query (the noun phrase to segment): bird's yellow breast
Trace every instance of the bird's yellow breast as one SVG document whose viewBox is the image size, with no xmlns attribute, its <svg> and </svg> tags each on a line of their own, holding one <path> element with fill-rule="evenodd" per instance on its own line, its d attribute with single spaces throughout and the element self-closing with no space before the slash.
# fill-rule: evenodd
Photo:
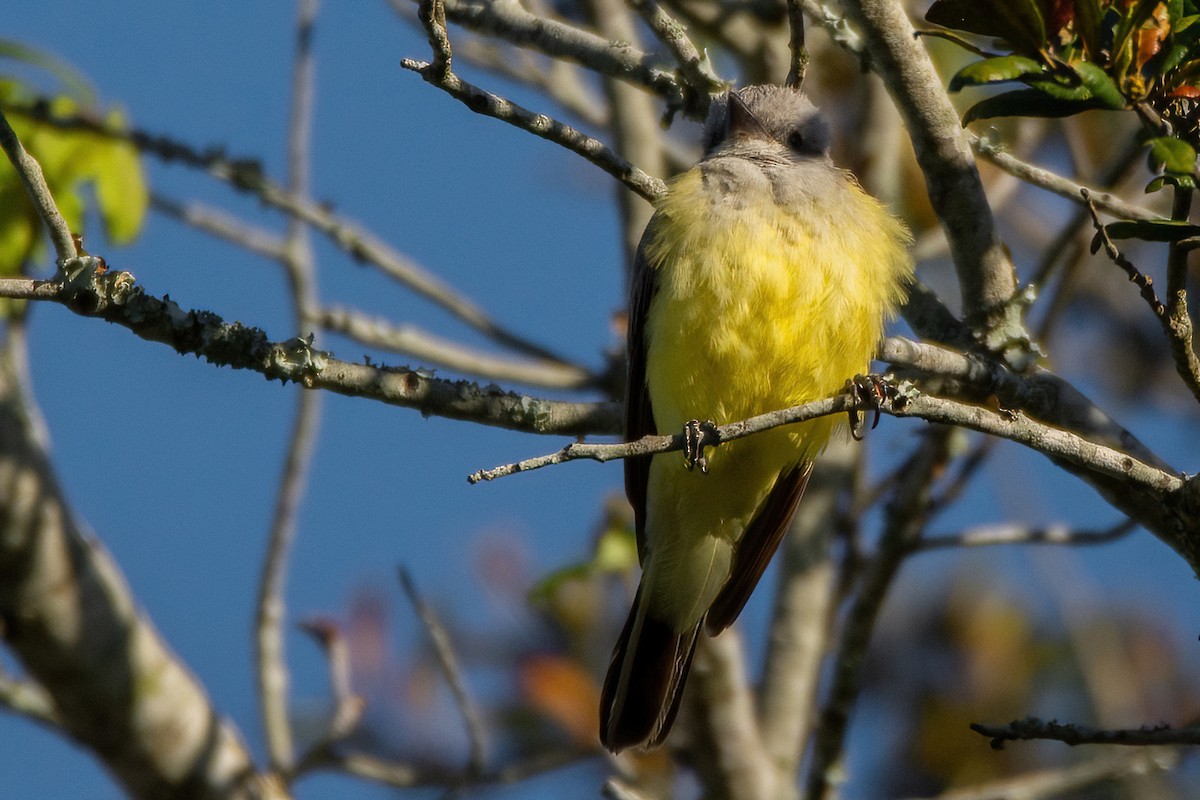
<svg viewBox="0 0 1200 800">
<path fill-rule="evenodd" d="M 691 418 L 726 423 L 833 395 L 854 375 L 866 372 L 887 318 L 894 314 L 912 270 L 904 227 L 848 175 L 822 162 L 816 175 L 820 191 L 793 193 L 781 201 L 767 180 L 739 180 L 737 191 L 723 192 L 709 184 L 701 166 L 675 178 L 643 242 L 648 267 L 656 271 L 656 291 L 646 315 L 646 382 L 658 432 L 673 435 Z M 708 453 L 709 473 L 687 472 L 676 454 L 654 457 L 649 475 L 646 570 L 657 575 L 648 584 L 658 608 L 685 629 L 703 614 L 728 576 L 733 549 L 781 473 L 819 454 L 839 420 L 826 417 L 728 443 Z M 697 591 L 678 592 L 680 586 L 696 587 Z"/>
<path fill-rule="evenodd" d="M 854 375 L 865 371 L 881 335 L 885 319 L 894 313 L 912 266 L 905 253 L 906 235 L 900 225 L 850 178 L 840 173 L 832 191 L 782 206 L 770 191 L 744 192 L 734 201 L 705 190 L 701 171 L 695 168 L 674 181 L 645 250 L 651 268 L 657 270 L 657 290 L 647 315 L 647 381 L 658 430 L 674 434 L 689 419 L 710 419 L 721 424 L 835 394 Z M 830 428 L 827 423 L 808 424 L 803 457 L 815 456 Z"/>
</svg>

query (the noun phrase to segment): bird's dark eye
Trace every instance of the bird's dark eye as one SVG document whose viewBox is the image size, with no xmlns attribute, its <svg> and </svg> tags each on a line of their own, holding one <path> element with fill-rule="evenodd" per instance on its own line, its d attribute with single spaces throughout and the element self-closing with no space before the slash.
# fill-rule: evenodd
<svg viewBox="0 0 1200 800">
<path fill-rule="evenodd" d="M 787 140 L 787 144 L 789 148 L 798 153 L 805 154 L 817 153 L 817 148 L 807 141 L 801 132 L 797 130 L 790 133 Z"/>
</svg>

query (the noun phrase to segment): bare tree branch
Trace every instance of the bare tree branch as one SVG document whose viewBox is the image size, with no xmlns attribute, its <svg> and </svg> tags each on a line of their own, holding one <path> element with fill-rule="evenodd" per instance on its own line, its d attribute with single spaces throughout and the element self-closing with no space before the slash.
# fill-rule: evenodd
<svg viewBox="0 0 1200 800">
<path fill-rule="evenodd" d="M 51 698 L 63 731 L 98 757 L 132 796 L 140 798 L 284 798 L 286 793 L 273 782 L 258 775 L 237 730 L 214 709 L 201 686 L 171 652 L 135 602 L 120 571 L 98 542 L 85 536 L 68 509 L 44 452 L 31 440 L 7 363 L 0 365 L 0 619 L 4 619 L 3 639 Z"/>
<path fill-rule="evenodd" d="M 1200 359 L 1196 354 L 1187 288 L 1188 251 L 1176 240 L 1169 245 L 1167 268 L 1167 297 L 1166 320 L 1172 354 L 1177 372 L 1196 400 L 1200 402 Z M 1192 203 L 1193 189 L 1175 187 L 1172 220 L 1184 221 L 1188 219 Z"/>
<path fill-rule="evenodd" d="M 1123 256 L 1107 232 L 1096 211 L 1096 206 L 1089 191 L 1085 189 L 1083 195 L 1096 232 L 1093 247 L 1093 252 L 1098 245 L 1102 245 L 1107 256 L 1125 272 L 1130 282 L 1139 288 L 1141 297 L 1147 302 L 1151 310 L 1163 325 L 1165 330 L 1169 333 L 1169 326 L 1166 320 L 1166 307 L 1158 298 L 1153 288 L 1153 280 L 1138 269 L 1133 263 Z"/>
<path fill-rule="evenodd" d="M 461 80 L 450 68 L 449 41 L 446 33 L 442 0 L 427 0 L 421 4 L 421 18 L 431 42 L 437 43 L 433 62 L 428 63 L 409 59 L 403 59 L 400 65 L 419 74 L 428 82 L 461 101 L 473 111 L 508 123 L 566 148 L 592 162 L 650 202 L 655 202 L 665 191 L 665 184 L 630 164 L 598 140 L 545 115 L 532 112 L 506 99 Z M 489 4 L 499 6 L 518 6 L 514 1 Z"/>
<path fill-rule="evenodd" d="M 470 745 L 466 774 L 469 778 L 483 774 L 488 759 L 486 730 L 481 712 L 469 692 L 464 675 L 445 628 L 432 608 L 420 596 L 410 574 L 401 567 L 398 571 L 401 584 L 418 617 L 424 626 L 429 637 L 436 660 L 450 688 L 465 725 Z"/>
<path fill-rule="evenodd" d="M 290 681 L 284 632 L 285 594 L 288 559 L 296 533 L 299 506 L 307 486 L 307 478 L 316 442 L 321 404 L 320 394 L 301 391 L 297 396 L 297 408 L 278 491 L 260 579 L 256 607 L 256 673 L 269 760 L 273 771 L 283 776 L 291 770 L 295 756 L 290 717 L 288 690 Z M 311 42 L 318 6 L 317 0 L 299 0 L 287 155 L 290 191 L 294 196 L 306 197 L 309 190 L 309 168 L 314 72 Z M 289 220 L 282 261 L 291 286 L 292 302 L 301 331 L 315 323 L 317 300 L 314 259 L 306 225 L 295 217 Z"/>
<path fill-rule="evenodd" d="M 688 36 L 685 27 L 654 0 L 630 0 L 629 4 L 643 19 L 659 41 L 666 45 L 678 65 L 685 89 L 685 96 L 689 91 L 698 95 L 706 95 L 718 92 L 727 84 L 716 75 L 713 66 L 706 55 L 702 54 Z M 699 107 L 706 105 L 706 101 L 692 101 L 687 104 Z"/>
<path fill-rule="evenodd" d="M 372 317 L 345 308 L 329 307 L 318 312 L 317 324 L 327 330 L 346 335 L 363 344 L 404 355 L 431 366 L 441 366 L 456 372 L 490 380 L 499 380 L 537 387 L 578 390 L 598 388 L 604 379 L 579 366 L 552 361 L 516 360 L 474 349 L 442 338 L 411 325 L 395 325 L 385 319 Z"/>
<path fill-rule="evenodd" d="M 1109 214 L 1122 219 L 1139 220 L 1159 219 L 1160 215 L 1148 209 L 1127 202 L 1115 195 L 1079 184 L 1047 170 L 1024 162 L 1009 153 L 989 138 L 968 132 L 968 140 L 974 152 L 999 168 L 1025 182 L 1082 205 L 1090 203 Z"/>
<path fill-rule="evenodd" d="M 300 383 L 308 389 L 323 389 L 344 395 L 362 397 L 431 414 L 529 432 L 565 434 L 612 434 L 621 429 L 617 404 L 567 402 L 528 397 L 463 381 L 440 380 L 418 371 L 344 362 L 313 348 L 310 341 L 298 338 L 282 343 L 271 342 L 262 330 L 225 321 L 213 312 L 184 310 L 171 299 L 161 299 L 145 293 L 129 273 L 111 271 L 98 275 L 91 271 L 92 285 L 23 279 L 0 279 L 0 297 L 57 302 L 84 316 L 97 317 L 127 328 L 141 338 L 166 344 L 179 352 L 204 357 L 210 363 L 258 372 L 271 380 Z"/>
<path fill-rule="evenodd" d="M 334 712 L 324 734 L 286 771 L 286 777 L 291 781 L 304 773 L 338 761 L 337 746 L 358 727 L 366 705 L 364 699 L 353 691 L 351 683 L 351 669 L 349 649 L 343 635 L 334 622 L 321 618 L 311 618 L 301 621 L 300 628 L 314 639 L 324 652 L 328 666 L 330 690 L 334 703 Z"/>
<path fill-rule="evenodd" d="M 38 214 L 46 226 L 54 247 L 59 265 L 76 256 L 76 247 L 72 234 L 55 201 L 51 194 L 40 165 L 23 147 L 4 114 L 0 111 L 0 146 L 8 157 Z"/>
<path fill-rule="evenodd" d="M 230 243 L 246 251 L 273 261 L 280 261 L 284 256 L 284 243 L 282 238 L 273 232 L 254 227 L 221 210 L 207 207 L 199 202 L 180 203 L 157 194 L 151 194 L 150 204 L 153 209 L 205 233 Z"/>
<path fill-rule="evenodd" d="M 860 28 L 874 64 L 903 115 L 935 209 L 949 240 L 960 283 L 966 317 L 972 324 L 999 331 L 999 338 L 989 341 L 989 347 L 1028 337 L 1010 304 L 1016 286 L 1014 269 L 996 232 L 993 217 L 969 146 L 938 74 L 921 43 L 916 40 L 902 4 L 889 0 L 848 0 L 842 5 Z"/>
<path fill-rule="evenodd" d="M 762 679 L 757 697 L 763 744 L 775 767 L 776 786 L 792 786 L 815 725 L 817 694 L 825 656 L 829 651 L 834 617 L 837 607 L 837 572 L 831 551 L 839 519 L 839 501 L 854 479 L 855 457 L 860 451 L 857 444 L 838 438 L 829 444 L 806 489 L 805 496 L 783 544 Z"/>
<path fill-rule="evenodd" d="M 536 50 L 552 57 L 580 64 L 599 74 L 615 77 L 646 87 L 675 106 L 682 105 L 685 99 L 676 79 L 668 69 L 656 64 L 652 58 L 629 44 L 611 42 L 589 31 L 531 13 L 515 0 L 451 0 L 444 5 L 447 19 L 473 31 Z M 692 115 L 702 119 L 707 110 L 707 96 L 695 98 L 704 105 L 688 110 Z M 406 0 L 391 0 L 396 7 Z"/>
<path fill-rule="evenodd" d="M 801 87 L 809 61 L 808 51 L 805 42 L 805 33 L 804 12 L 801 0 L 787 0 L 787 10 L 790 35 L 789 47 L 792 55 L 791 64 L 786 80 L 786 86 Z"/>
<path fill-rule="evenodd" d="M 882 606 L 904 559 L 922 536 L 933 476 L 946 457 L 945 447 L 949 431 L 945 428 L 935 428 L 925 433 L 925 439 L 908 460 L 893 498 L 885 510 L 884 527 L 877 553 L 868 565 L 846 616 L 834 657 L 832 682 L 815 728 L 812 756 L 805 793 L 807 800 L 825 800 L 834 796 L 836 781 L 834 773 L 841 758 L 853 708 L 861 691 L 862 665 Z"/>
<path fill-rule="evenodd" d="M 708 783 L 716 795 L 734 800 L 769 800 L 776 797 L 775 772 L 764 745 L 758 724 L 754 698 L 746 668 L 741 639 L 736 628 L 729 628 L 717 637 L 700 636 L 692 676 L 691 698 L 699 712 L 697 716 L 704 727 L 703 756 L 708 763 L 705 772 L 712 777 Z"/>
<path fill-rule="evenodd" d="M 1126 746 L 1193 745 L 1200 744 L 1200 725 L 1177 729 L 1166 725 L 1145 726 L 1135 729 L 1098 729 L 1076 724 L 1042 720 L 1034 717 L 1028 717 L 1022 720 L 1016 720 L 1006 725 L 995 725 L 976 723 L 969 725 L 973 731 L 991 739 L 991 746 L 995 749 L 1002 749 L 1007 741 L 1049 740 L 1060 741 L 1072 746 L 1087 744 L 1121 745 Z"/>
<path fill-rule="evenodd" d="M 975 527 L 958 534 L 946 534 L 922 538 L 916 549 L 921 551 L 959 547 L 975 547 L 1001 545 L 1051 544 L 1076 546 L 1106 544 L 1121 539 L 1136 529 L 1137 525 L 1133 520 L 1126 520 L 1110 528 L 1096 531 L 1084 530 L 1075 530 L 1067 526 L 1032 527 L 1016 524 L 1001 524 Z"/>
<path fill-rule="evenodd" d="M 290 192 L 267 179 L 257 161 L 230 157 L 218 148 L 198 149 L 178 140 L 133 129 L 120 129 L 84 115 L 53 115 L 39 104 L 18 107 L 18 111 L 42 122 L 67 130 L 80 130 L 131 143 L 142 151 L 167 161 L 177 161 L 203 170 L 239 191 L 253 194 L 264 203 L 310 226 L 356 260 L 377 268 L 390 278 L 434 303 L 465 323 L 502 345 L 541 359 L 564 361 L 560 356 L 514 332 L 491 318 L 480 306 L 427 270 L 371 234 L 350 218 L 333 212 L 326 206 Z M 224 219 L 211 216 L 191 215 L 197 224 L 215 235 L 236 236 L 238 229 Z M 261 241 L 259 247 L 269 246 L 269 242 Z M 175 209 L 159 207 L 168 213 Z"/>
</svg>

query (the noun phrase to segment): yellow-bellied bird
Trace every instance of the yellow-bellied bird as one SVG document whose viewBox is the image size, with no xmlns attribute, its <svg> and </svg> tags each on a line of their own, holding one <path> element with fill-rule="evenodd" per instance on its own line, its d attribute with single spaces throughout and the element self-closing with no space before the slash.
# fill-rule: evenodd
<svg viewBox="0 0 1200 800">
<path fill-rule="evenodd" d="M 699 164 L 675 178 L 643 235 L 635 263 L 629 321 L 626 438 L 678 433 L 693 419 L 725 423 L 837 394 L 851 377 L 866 372 L 888 318 L 896 312 L 913 271 L 907 229 L 829 158 L 830 131 L 810 101 L 799 90 L 751 85 L 715 103 L 706 128 L 708 153 Z M 626 491 L 634 509 L 642 578 L 630 615 L 614 651 L 601 700 L 601 740 L 610 751 L 659 745 L 671 728 L 701 628 L 713 636 L 735 621 L 786 531 L 817 457 L 839 421 L 825 417 L 722 444 L 707 456 L 707 472 L 686 469 L 677 453 L 625 460 Z"/>
</svg>

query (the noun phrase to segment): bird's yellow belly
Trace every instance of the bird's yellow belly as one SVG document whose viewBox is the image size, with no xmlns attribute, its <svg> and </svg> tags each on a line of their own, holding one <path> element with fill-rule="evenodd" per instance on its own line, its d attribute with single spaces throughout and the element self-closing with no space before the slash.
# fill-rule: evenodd
<svg viewBox="0 0 1200 800">
<path fill-rule="evenodd" d="M 727 225 L 691 228 L 660 249 L 658 289 L 648 312 L 646 379 L 657 430 L 665 434 L 677 433 L 691 418 L 726 423 L 836 394 L 848 378 L 865 371 L 883 326 L 878 291 L 858 285 L 856 260 L 872 256 L 858 243 L 847 240 L 833 221 L 807 217 L 775 218 L 790 212 L 770 203 L 725 214 Z M 708 452 L 709 474 L 685 470 L 680 454 L 657 455 L 652 462 L 649 479 L 647 571 L 659 574 L 647 584 L 656 590 L 655 604 L 685 629 L 699 619 L 728 579 L 734 548 L 781 473 L 817 456 L 839 420 L 826 417 L 731 442 Z M 682 594 L 670 589 L 681 585 L 694 588 Z"/>
</svg>

